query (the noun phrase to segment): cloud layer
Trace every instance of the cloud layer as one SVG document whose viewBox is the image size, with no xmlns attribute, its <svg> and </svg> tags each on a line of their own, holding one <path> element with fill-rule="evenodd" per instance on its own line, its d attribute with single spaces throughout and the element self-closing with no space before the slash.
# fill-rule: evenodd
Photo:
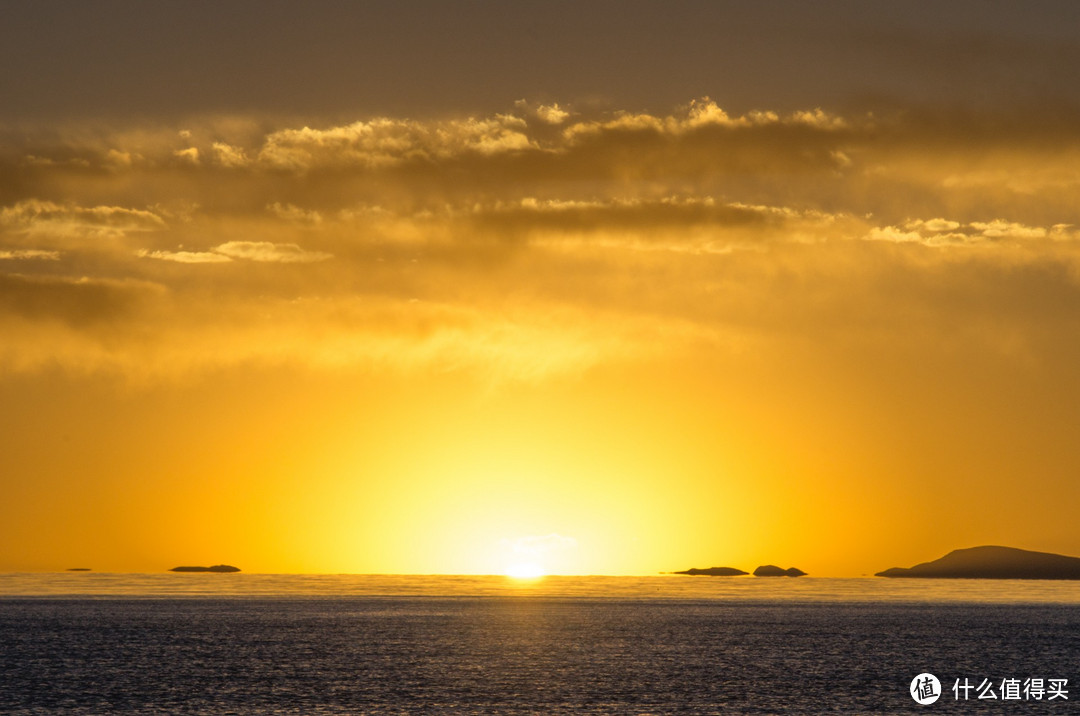
<svg viewBox="0 0 1080 716">
<path fill-rule="evenodd" d="M 1075 319 L 1080 193 L 1080 126 L 1052 113 L 989 117 L 950 112 L 840 116 L 818 109 L 731 113 L 706 97 L 661 114 L 517 101 L 504 114 L 427 119 L 378 116 L 340 125 L 280 126 L 261 118 L 213 118 L 177 126 L 88 126 L 5 132 L 0 149 L 0 321 L 8 337 L 0 357 L 7 370 L 59 363 L 73 369 L 162 374 L 253 361 L 307 365 L 477 370 L 489 375 L 528 377 L 705 349 L 735 359 L 750 347 L 802 346 L 814 334 L 827 346 L 903 344 L 914 353 L 938 349 L 961 332 L 981 348 L 1030 358 L 1073 347 L 1051 338 Z M 1051 308 L 1025 293 L 1034 281 L 1064 302 Z"/>
</svg>

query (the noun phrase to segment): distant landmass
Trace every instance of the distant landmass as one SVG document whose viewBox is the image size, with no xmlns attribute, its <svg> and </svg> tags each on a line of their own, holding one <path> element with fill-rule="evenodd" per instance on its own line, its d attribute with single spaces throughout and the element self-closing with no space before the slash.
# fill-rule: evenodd
<svg viewBox="0 0 1080 716">
<path fill-rule="evenodd" d="M 239 568 L 228 565 L 215 565 L 210 567 L 200 566 L 179 566 L 168 571 L 178 572 L 204 572 L 227 573 L 241 572 Z"/>
<path fill-rule="evenodd" d="M 987 579 L 1051 579 L 1055 580 L 1080 579 L 1080 558 L 999 546 L 979 546 L 971 548 L 954 550 L 940 559 L 906 568 L 895 567 L 879 572 L 876 576 L 896 578 L 964 578 Z"/>
<path fill-rule="evenodd" d="M 795 577 L 807 575 L 804 571 L 794 567 L 784 569 L 774 565 L 763 565 L 754 570 L 753 575 L 759 577 Z"/>
<path fill-rule="evenodd" d="M 65 571 L 74 572 L 80 572 L 91 571 L 91 568 L 80 567 L 78 568 L 69 568 Z"/>
<path fill-rule="evenodd" d="M 711 567 L 709 568 L 692 568 L 681 571 L 673 572 L 673 574 L 699 575 L 710 576 L 739 576 L 749 574 L 741 569 L 726 567 Z"/>
</svg>

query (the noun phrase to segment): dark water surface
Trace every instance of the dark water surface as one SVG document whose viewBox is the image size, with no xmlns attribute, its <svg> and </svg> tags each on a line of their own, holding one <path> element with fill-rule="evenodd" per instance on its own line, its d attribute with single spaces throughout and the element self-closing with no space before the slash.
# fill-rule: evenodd
<svg viewBox="0 0 1080 716">
<path fill-rule="evenodd" d="M 198 713 L 501 714 L 919 713 L 1080 713 L 1080 605 L 1064 603 L 893 602 L 660 599 L 638 597 L 374 596 L 345 597 L 53 598 L 10 596 L 0 600 L 0 712 L 14 714 Z M 998 693 L 1002 678 L 1068 679 L 1069 700 L 976 701 L 955 701 L 951 685 L 964 677 L 975 684 L 989 678 Z M 924 670 L 938 675 L 945 693 L 937 703 L 919 707 L 908 693 L 912 678 Z"/>
</svg>

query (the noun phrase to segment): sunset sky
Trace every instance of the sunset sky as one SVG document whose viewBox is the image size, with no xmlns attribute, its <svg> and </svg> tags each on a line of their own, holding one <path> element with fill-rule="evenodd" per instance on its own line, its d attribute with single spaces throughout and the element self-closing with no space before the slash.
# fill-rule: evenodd
<svg viewBox="0 0 1080 716">
<path fill-rule="evenodd" d="M 160 571 L 176 565 L 226 562 L 254 572 L 500 573 L 525 562 L 561 574 L 650 574 L 695 566 L 797 566 L 814 575 L 855 576 L 935 558 L 952 549 L 988 543 L 1080 555 L 1080 165 L 1080 4 L 1073 2 L 748 3 L 530 2 L 252 2 L 8 2 L 0 28 L 0 570 Z"/>
</svg>

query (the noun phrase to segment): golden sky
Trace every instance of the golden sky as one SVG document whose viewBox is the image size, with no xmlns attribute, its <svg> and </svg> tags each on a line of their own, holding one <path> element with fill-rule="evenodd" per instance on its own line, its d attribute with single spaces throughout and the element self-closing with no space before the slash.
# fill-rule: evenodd
<svg viewBox="0 0 1080 716">
<path fill-rule="evenodd" d="M 1075 6 L 1044 2 L 1022 17 L 1000 4 L 965 25 L 961 2 L 931 14 L 828 2 L 814 19 L 797 2 L 764 9 L 630 3 L 621 15 L 599 2 L 577 16 L 479 3 L 450 19 L 376 3 L 362 10 L 321 6 L 293 22 L 294 4 L 267 3 L 256 24 L 242 24 L 239 2 L 202 39 L 182 33 L 209 5 L 56 4 L 18 11 L 7 32 L 20 55 L 0 87 L 13 98 L 0 115 L 0 570 L 92 568 L 156 571 L 180 564 L 230 562 L 248 571 L 498 573 L 526 561 L 554 573 L 646 574 L 695 566 L 795 565 L 815 575 L 857 575 L 934 558 L 953 548 L 993 543 L 1080 555 L 1073 514 L 1080 501 L 1080 215 L 1080 105 L 1061 63 L 1077 58 Z M 712 31 L 733 43 L 683 45 Z M 459 31 L 450 39 L 435 32 L 441 18 Z M 363 43 L 340 28 L 367 28 Z"/>
</svg>

